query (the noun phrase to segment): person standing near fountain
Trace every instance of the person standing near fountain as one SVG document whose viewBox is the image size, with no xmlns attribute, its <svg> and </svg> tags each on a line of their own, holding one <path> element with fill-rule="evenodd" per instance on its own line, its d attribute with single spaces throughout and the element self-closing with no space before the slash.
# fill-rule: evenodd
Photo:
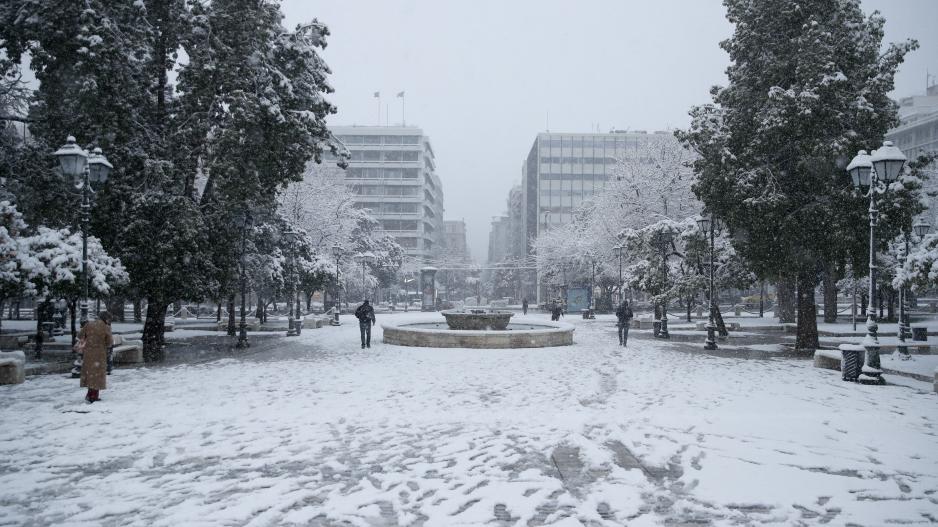
<svg viewBox="0 0 938 527">
<path fill-rule="evenodd" d="M 371 330 L 372 325 L 376 320 L 374 310 L 366 298 L 361 305 L 357 307 L 354 314 L 359 321 L 362 349 L 370 348 Z"/>
<path fill-rule="evenodd" d="M 619 342 L 621 346 L 626 346 L 631 319 L 633 318 L 633 312 L 627 301 L 623 301 L 620 305 L 616 312 Z"/>
<path fill-rule="evenodd" d="M 525 298 L 524 298 L 522 303 L 522 307 L 523 315 L 526 315 L 528 310 L 529 304 L 527 299 Z"/>
</svg>

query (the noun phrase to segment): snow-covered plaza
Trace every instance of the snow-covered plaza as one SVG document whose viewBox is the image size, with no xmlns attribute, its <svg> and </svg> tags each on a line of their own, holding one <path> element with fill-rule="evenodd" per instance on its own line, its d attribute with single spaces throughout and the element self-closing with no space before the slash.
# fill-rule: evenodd
<svg viewBox="0 0 938 527">
<path fill-rule="evenodd" d="M 705 355 L 697 345 L 633 339 L 627 348 L 616 347 L 613 320 L 602 316 L 595 320 L 569 320 L 576 325 L 574 346 L 536 349 L 488 350 L 407 348 L 383 344 L 379 327 L 371 349 L 359 349 L 357 324 L 306 332 L 298 338 L 258 337 L 244 354 L 185 365 L 115 369 L 101 403 L 86 405 L 76 381 L 57 374 L 30 378 L 25 384 L 0 387 L 0 525 L 436 525 L 564 525 L 917 524 L 938 522 L 938 404 L 929 384 L 889 376 L 887 387 L 842 382 L 838 372 L 813 368 L 810 361 L 788 358 L 744 360 Z M 381 315 L 380 321 L 427 318 L 426 314 Z"/>
</svg>

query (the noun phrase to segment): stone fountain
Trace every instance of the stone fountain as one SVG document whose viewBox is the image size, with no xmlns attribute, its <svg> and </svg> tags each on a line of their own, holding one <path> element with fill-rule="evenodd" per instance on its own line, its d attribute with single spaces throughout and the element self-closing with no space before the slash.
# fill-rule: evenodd
<svg viewBox="0 0 938 527">
<path fill-rule="evenodd" d="M 451 330 L 487 330 L 502 331 L 506 330 L 510 320 L 514 313 L 509 311 L 502 311 L 487 309 L 467 309 L 465 310 L 451 310 L 442 312 L 448 326 Z"/>
</svg>

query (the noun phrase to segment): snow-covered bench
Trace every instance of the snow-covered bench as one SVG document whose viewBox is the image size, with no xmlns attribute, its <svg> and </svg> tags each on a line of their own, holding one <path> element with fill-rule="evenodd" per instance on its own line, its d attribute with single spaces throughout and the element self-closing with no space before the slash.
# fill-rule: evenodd
<svg viewBox="0 0 938 527">
<path fill-rule="evenodd" d="M 739 322 L 725 322 L 724 325 L 728 331 L 738 331 L 742 328 Z M 696 322 L 696 330 L 704 331 L 706 330 L 707 322 Z"/>
<path fill-rule="evenodd" d="M 11 351 L 7 352 L 0 352 L 0 385 L 9 384 L 19 384 L 25 382 L 25 354 L 21 351 Z"/>
<path fill-rule="evenodd" d="M 331 320 L 331 317 L 319 316 L 307 316 L 303 318 L 303 329 L 316 329 L 321 328 L 325 325 L 329 324 Z"/>
<path fill-rule="evenodd" d="M 122 335 L 114 335 L 113 340 L 112 359 L 115 364 L 134 364 L 143 362 L 143 346 L 142 341 L 125 339 Z"/>
<path fill-rule="evenodd" d="M 22 348 L 29 342 L 29 335 L 23 335 L 9 334 L 0 336 L 0 349 L 17 349 Z"/>
<path fill-rule="evenodd" d="M 245 321 L 246 329 L 249 331 L 260 331 L 261 324 L 259 319 L 255 317 L 246 317 Z M 228 326 L 228 318 L 222 318 L 217 324 L 217 329 L 220 331 L 226 331 Z M 236 330 L 240 330 L 240 318 L 236 316 L 235 325 Z"/>
<path fill-rule="evenodd" d="M 838 349 L 817 349 L 814 354 L 814 366 L 818 368 L 830 369 L 839 371 L 841 370 L 842 352 Z"/>
</svg>

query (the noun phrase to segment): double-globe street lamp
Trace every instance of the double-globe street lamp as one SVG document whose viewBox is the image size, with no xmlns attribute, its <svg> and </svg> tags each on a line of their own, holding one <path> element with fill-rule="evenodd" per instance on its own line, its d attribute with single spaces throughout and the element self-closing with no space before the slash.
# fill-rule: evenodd
<svg viewBox="0 0 938 527">
<path fill-rule="evenodd" d="M 908 293 L 904 285 L 899 288 L 899 306 L 900 308 L 897 350 L 903 360 L 907 360 L 911 358 L 908 348 L 907 340 L 910 336 L 910 325 L 909 314 L 905 304 L 908 302 Z M 931 227 L 928 223 L 922 222 L 916 222 L 911 229 L 919 242 L 930 232 Z M 906 232 L 904 236 L 904 251 L 900 251 L 899 258 L 900 267 L 903 267 L 909 254 L 910 248 L 910 233 Z"/>
<path fill-rule="evenodd" d="M 861 369 L 861 381 L 879 384 L 883 383 L 879 353 L 878 328 L 875 318 L 875 285 L 876 275 L 875 232 L 878 216 L 875 197 L 878 192 L 886 193 L 889 184 L 899 177 L 907 160 L 906 156 L 890 141 L 885 141 L 882 147 L 876 150 L 870 155 L 862 149 L 851 161 L 846 168 L 851 177 L 853 185 L 862 192 L 865 190 L 869 199 L 869 225 L 870 229 L 869 246 L 869 297 L 870 307 L 867 314 L 867 334 L 862 345 L 866 351 L 864 364 Z M 900 334 L 902 329 L 900 323 Z"/>
<path fill-rule="evenodd" d="M 707 332 L 707 338 L 704 347 L 707 350 L 715 350 L 719 348 L 716 343 L 715 298 L 714 273 L 714 254 L 715 232 L 718 228 L 718 221 L 711 213 L 710 217 L 702 216 L 697 220 L 698 225 L 706 237 L 709 233 L 709 304 L 708 308 L 709 314 L 706 328 Z"/>
<path fill-rule="evenodd" d="M 57 150 L 54 154 L 58 160 L 63 175 L 71 177 L 76 187 L 81 191 L 82 199 L 81 206 L 80 223 L 82 234 L 82 266 L 83 290 L 80 305 L 80 321 L 83 326 L 88 320 L 89 285 L 87 241 L 90 218 L 91 201 L 94 191 L 93 186 L 104 185 L 113 167 L 102 153 L 101 148 L 95 148 L 90 155 L 77 144 L 74 136 L 68 136 L 66 144 Z"/>
</svg>

